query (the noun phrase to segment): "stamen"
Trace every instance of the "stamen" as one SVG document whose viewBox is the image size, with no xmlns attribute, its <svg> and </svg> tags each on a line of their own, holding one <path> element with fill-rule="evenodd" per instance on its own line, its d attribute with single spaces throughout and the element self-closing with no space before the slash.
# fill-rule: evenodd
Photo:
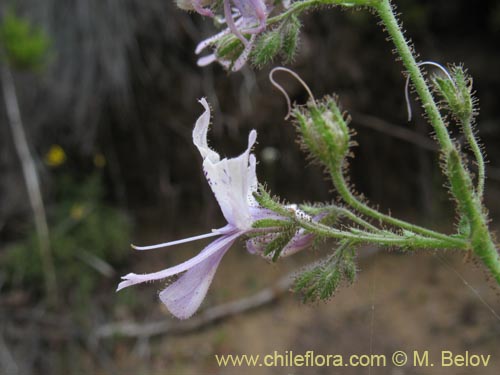
<svg viewBox="0 0 500 375">
<path fill-rule="evenodd" d="M 153 245 L 147 246 L 138 246 L 131 244 L 131 247 L 135 249 L 136 250 L 149 250 L 166 247 L 194 241 L 221 235 L 221 233 L 217 231 L 214 231 L 214 232 L 187 238 L 170 242 Z"/>
<path fill-rule="evenodd" d="M 409 90 L 410 76 L 408 75 L 406 80 L 405 87 L 405 99 L 407 107 L 408 117 L 408 122 L 410 122 L 412 118 L 412 112 L 410 100 L 409 95 Z M 424 62 L 417 63 L 418 67 L 426 65 L 430 65 L 436 67 L 442 71 L 453 84 L 454 86 L 455 84 L 453 79 L 447 70 L 441 65 L 437 63 L 430 61 L 426 61 Z"/>
<path fill-rule="evenodd" d="M 291 115 L 292 109 L 291 101 L 289 96 L 283 87 L 274 80 L 273 76 L 276 71 L 281 71 L 285 72 L 289 74 L 293 77 L 304 87 L 308 94 L 315 107 L 317 105 L 313 94 L 309 87 L 302 79 L 299 75 L 290 69 L 283 67 L 275 67 L 270 71 L 269 75 L 269 79 L 273 86 L 279 90 L 284 96 L 286 100 L 287 104 L 288 112 L 285 118 L 285 121 Z"/>
</svg>

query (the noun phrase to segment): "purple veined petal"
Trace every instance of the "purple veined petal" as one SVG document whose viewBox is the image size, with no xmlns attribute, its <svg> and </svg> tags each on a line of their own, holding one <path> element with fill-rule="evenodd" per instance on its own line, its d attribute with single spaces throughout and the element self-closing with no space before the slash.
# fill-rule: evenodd
<svg viewBox="0 0 500 375">
<path fill-rule="evenodd" d="M 254 183 L 253 176 L 249 176 L 250 151 L 256 140 L 257 133 L 253 129 L 249 135 L 247 149 L 238 157 L 227 159 L 226 158 L 216 163 L 211 162 L 209 159 L 205 159 L 203 166 L 210 186 L 228 223 L 233 225 L 241 230 L 247 230 L 251 228 L 252 222 L 251 214 L 249 210 L 248 197 L 250 189 L 250 183 Z"/>
<path fill-rule="evenodd" d="M 313 242 L 314 238 L 314 234 L 305 232 L 303 229 L 297 230 L 297 232 L 283 249 L 280 254 L 280 257 L 286 257 L 294 254 L 302 250 L 311 246 Z"/>
<path fill-rule="evenodd" d="M 248 239 L 245 243 L 246 248 L 249 253 L 253 255 L 260 255 L 260 247 L 258 247 L 256 242 L 255 239 Z"/>
<path fill-rule="evenodd" d="M 249 209 L 252 217 L 252 221 L 260 220 L 265 219 L 286 220 L 289 220 L 282 216 L 268 209 L 257 206 L 250 206 L 250 208 Z"/>
<path fill-rule="evenodd" d="M 172 314 L 179 319 L 186 319 L 192 316 L 198 309 L 204 299 L 221 260 L 232 244 L 227 244 L 226 246 L 195 266 L 191 268 L 177 280 L 162 291 L 159 296 L 161 300 Z"/>
<path fill-rule="evenodd" d="M 270 233 L 266 233 L 261 236 L 248 239 L 245 244 L 248 252 L 253 255 L 260 255 L 262 256 L 264 252 L 267 245 L 279 235 L 274 232 Z"/>
<path fill-rule="evenodd" d="M 146 274 L 138 274 L 130 273 L 122 277 L 123 281 L 118 286 L 117 291 L 129 286 L 145 282 L 159 280 L 181 273 L 195 266 L 217 252 L 229 245 L 229 246 L 240 236 L 245 232 L 240 231 L 230 234 L 221 237 L 211 243 L 196 256 L 176 266 L 165 269 L 154 273 Z"/>
<path fill-rule="evenodd" d="M 210 123 L 210 108 L 208 103 L 205 98 L 202 98 L 198 101 L 201 103 L 205 110 L 201 116 L 197 120 L 192 134 L 193 142 L 198 149 L 201 155 L 204 160 L 209 160 L 213 163 L 219 162 L 220 158 L 219 154 L 211 149 L 208 145 L 207 136 L 208 131 Z"/>
<path fill-rule="evenodd" d="M 302 250 L 311 246 L 315 238 L 314 234 L 308 232 L 303 229 L 299 229 L 294 236 L 290 241 L 283 249 L 280 255 L 284 257 L 292 255 Z M 301 210 L 294 205 L 289 206 L 295 206 L 295 215 L 303 219 L 306 218 L 311 220 L 315 222 L 318 222 L 328 214 L 325 212 L 312 217 Z"/>
<path fill-rule="evenodd" d="M 311 246 L 314 239 L 314 235 L 306 232 L 302 229 L 300 229 L 289 242 L 285 245 L 280 254 L 280 257 L 286 257 L 294 254 L 306 248 Z M 259 255 L 263 256 L 266 246 L 280 234 L 273 232 L 271 233 L 267 233 L 255 238 L 251 238 L 246 241 L 246 247 L 248 252 L 252 254 Z"/>
</svg>

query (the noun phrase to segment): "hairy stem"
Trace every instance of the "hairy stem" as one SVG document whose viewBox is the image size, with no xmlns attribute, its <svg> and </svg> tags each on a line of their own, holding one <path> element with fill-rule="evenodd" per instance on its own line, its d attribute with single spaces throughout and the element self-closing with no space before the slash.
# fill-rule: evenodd
<svg viewBox="0 0 500 375">
<path fill-rule="evenodd" d="M 433 249 L 445 249 L 455 247 L 463 250 L 467 249 L 467 243 L 461 241 L 458 247 L 453 238 L 440 239 L 424 237 L 419 235 L 401 236 L 388 233 L 372 233 L 359 230 L 352 233 L 338 230 L 322 224 L 311 221 L 300 219 L 296 219 L 297 223 L 302 227 L 307 230 L 318 235 L 338 239 L 348 239 L 357 242 L 361 242 L 372 243 L 384 246 L 395 246 L 410 249 L 420 249 L 424 248 Z"/>
<path fill-rule="evenodd" d="M 384 214 L 370 207 L 361 201 L 355 196 L 353 195 L 346 182 L 340 167 L 337 166 L 338 170 L 331 174 L 334 185 L 344 201 L 356 210 L 365 215 L 394 226 L 429 237 L 449 242 L 452 246 L 451 247 L 455 246 L 459 247 L 463 246 L 464 241 L 460 239 L 451 237 L 447 235 L 436 232 L 407 222 Z"/>
<path fill-rule="evenodd" d="M 452 194 L 457 201 L 459 211 L 469 219 L 471 227 L 470 241 L 472 249 L 482 260 L 500 285 L 500 259 L 487 225 L 487 219 L 480 201 L 472 186 L 470 175 L 467 171 L 458 151 L 451 139 L 437 105 L 423 76 L 399 25 L 389 0 L 382 0 L 374 5 L 377 12 L 392 40 L 400 57 L 410 76 L 430 122 L 433 127 L 444 157 L 445 168 L 446 174 L 449 180 Z"/>
<path fill-rule="evenodd" d="M 466 138 L 470 148 L 474 155 L 477 165 L 478 169 L 477 184 L 476 192 L 479 199 L 481 202 L 484 194 L 485 174 L 485 164 L 482 152 L 478 142 L 474 134 L 472 127 L 472 120 L 473 119 L 469 118 L 462 122 L 462 126 L 463 132 Z"/>
</svg>

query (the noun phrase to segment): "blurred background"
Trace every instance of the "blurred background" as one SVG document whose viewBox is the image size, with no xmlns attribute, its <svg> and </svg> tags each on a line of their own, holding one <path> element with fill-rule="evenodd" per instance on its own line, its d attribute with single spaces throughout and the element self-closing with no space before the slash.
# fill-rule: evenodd
<svg viewBox="0 0 500 375">
<path fill-rule="evenodd" d="M 200 157 L 191 140 L 192 125 L 203 110 L 196 100 L 205 95 L 213 108 L 212 146 L 224 155 L 235 156 L 245 147 L 248 131 L 258 130 L 258 177 L 274 193 L 291 202 L 334 200 L 336 196 L 319 166 L 309 165 L 295 142 L 294 128 L 285 120 L 285 99 L 268 83 L 269 66 L 259 71 L 248 67 L 230 76 L 218 66 L 196 67 L 195 45 L 216 30 L 211 21 L 180 10 L 169 0 L 2 0 L 0 4 L 0 34 L 4 45 L 16 51 L 15 62 L 0 54 L 1 77 L 0 110 L 0 374 L 177 374 L 234 373 L 234 368 L 217 368 L 214 354 L 265 354 L 277 351 L 360 354 L 419 349 L 437 353 L 442 349 L 492 354 L 492 363 L 484 370 L 449 368 L 450 374 L 496 374 L 500 368 L 500 300 L 499 289 L 475 261 L 454 253 L 406 255 L 369 248 L 360 249 L 358 282 L 342 290 L 327 304 L 305 305 L 289 291 L 289 276 L 329 250 L 309 252 L 273 265 L 248 254 L 239 243 L 225 257 L 200 313 L 193 321 L 179 322 L 170 317 L 156 296 L 163 284 L 143 285 L 114 293 L 120 276 L 130 272 L 151 272 L 170 266 L 200 251 L 202 242 L 170 250 L 135 255 L 129 243 L 150 244 L 207 232 L 224 221 L 201 170 Z M 453 211 L 440 174 L 436 149 L 417 105 L 413 100 L 414 120 L 407 124 L 402 69 L 371 13 L 330 9 L 305 15 L 298 56 L 290 66 L 300 74 L 318 98 L 335 92 L 352 116 L 358 144 L 351 165 L 351 182 L 374 204 L 403 218 L 444 231 L 453 230 Z M 397 0 L 404 25 L 422 60 L 464 64 L 472 75 L 481 107 L 478 126 L 489 159 L 486 198 L 494 230 L 500 228 L 500 139 L 498 95 L 500 88 L 500 4 L 494 0 L 473 3 L 465 0 Z M 286 76 L 277 76 L 297 103 L 308 100 L 303 88 Z M 51 252 L 56 288 L 47 293 L 43 252 Z M 304 373 L 295 369 L 241 369 L 242 373 Z M 38 172 L 41 198 L 27 188 L 26 177 L 33 182 L 33 171 Z M 402 367 L 392 374 L 420 373 L 416 368 Z M 331 374 L 331 368 L 314 368 L 306 373 Z M 368 373 L 368 369 L 353 369 L 344 373 Z M 388 369 L 373 369 L 372 373 L 388 374 Z"/>
</svg>

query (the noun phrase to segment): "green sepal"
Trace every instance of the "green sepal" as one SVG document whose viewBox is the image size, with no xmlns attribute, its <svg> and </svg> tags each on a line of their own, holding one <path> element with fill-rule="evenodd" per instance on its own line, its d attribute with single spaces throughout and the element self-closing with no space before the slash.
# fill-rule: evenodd
<svg viewBox="0 0 500 375">
<path fill-rule="evenodd" d="M 317 159 L 328 168 L 338 169 L 342 164 L 349 152 L 350 140 L 350 133 L 348 125 L 348 118 L 343 114 L 338 105 L 336 98 L 328 96 L 321 102 L 309 102 L 306 107 L 295 108 L 292 113 L 295 119 L 298 130 L 302 137 L 303 147 L 307 149 L 315 159 Z"/>
<path fill-rule="evenodd" d="M 254 197 L 259 204 L 259 205 L 272 211 L 280 214 L 286 217 L 291 217 L 292 213 L 283 205 L 279 202 L 278 198 L 272 196 L 268 193 L 263 185 L 259 185 L 258 191 L 253 193 Z"/>
<path fill-rule="evenodd" d="M 320 299 L 325 300 L 329 299 L 334 294 L 338 287 L 340 283 L 342 276 L 338 266 L 329 272 L 323 272 L 322 277 L 320 284 L 320 289 L 318 290 Z"/>
<path fill-rule="evenodd" d="M 277 261 L 284 247 L 291 241 L 295 234 L 296 230 L 296 226 L 290 223 L 289 222 L 288 226 L 283 228 L 282 232 L 279 233 L 277 237 L 267 244 L 264 250 L 264 256 L 272 256 L 272 261 L 275 262 Z"/>
<path fill-rule="evenodd" d="M 296 278 L 294 285 L 294 291 L 302 294 L 302 298 L 304 302 L 313 302 L 317 300 L 326 300 L 331 298 L 343 281 L 351 284 L 356 278 L 357 269 L 354 260 L 354 254 L 351 248 L 353 244 L 348 241 L 342 241 L 332 256 L 328 258 L 321 264 L 305 271 Z"/>
<path fill-rule="evenodd" d="M 294 59 L 296 52 L 298 44 L 301 26 L 302 26 L 300 21 L 294 13 L 288 20 L 283 23 L 282 30 L 282 39 L 281 48 L 285 63 L 290 63 Z"/>
<path fill-rule="evenodd" d="M 253 64 L 259 67 L 263 66 L 272 61 L 276 57 L 280 50 L 281 44 L 281 35 L 278 28 L 270 31 L 263 33 L 258 39 L 252 51 L 251 58 Z"/>
<path fill-rule="evenodd" d="M 473 216 L 476 209 L 474 199 L 471 197 L 470 192 L 475 191 L 469 174 L 465 172 L 464 168 L 465 162 L 464 164 L 459 153 L 456 149 L 452 149 L 447 156 L 447 173 L 450 183 L 452 192 L 457 201 L 459 212 L 470 218 Z"/>
</svg>

